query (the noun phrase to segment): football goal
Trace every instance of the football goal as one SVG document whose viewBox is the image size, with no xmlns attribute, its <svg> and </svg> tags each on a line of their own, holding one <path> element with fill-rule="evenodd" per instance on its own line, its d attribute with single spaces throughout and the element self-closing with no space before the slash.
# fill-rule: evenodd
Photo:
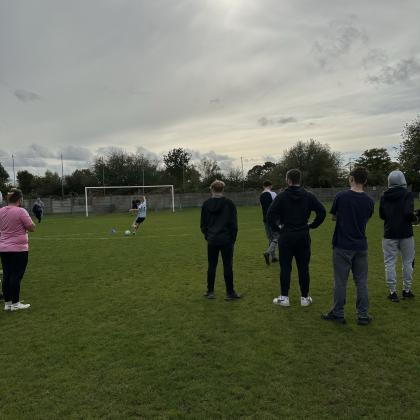
<svg viewBox="0 0 420 420">
<path fill-rule="evenodd" d="M 89 186 L 85 187 L 85 208 L 86 218 L 91 212 L 98 213 L 96 212 L 104 213 L 118 211 L 125 211 L 131 207 L 132 201 L 141 195 L 146 194 L 149 208 L 159 209 L 170 208 L 172 212 L 175 212 L 175 206 L 174 185 L 141 185 L 139 186 L 97 186 L 93 187 Z"/>
</svg>

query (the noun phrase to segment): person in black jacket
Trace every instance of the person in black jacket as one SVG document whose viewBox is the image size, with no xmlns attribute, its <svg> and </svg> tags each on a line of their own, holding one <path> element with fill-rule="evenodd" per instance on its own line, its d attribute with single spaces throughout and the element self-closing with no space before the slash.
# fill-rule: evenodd
<svg viewBox="0 0 420 420">
<path fill-rule="evenodd" d="M 219 180 L 215 180 L 210 187 L 212 197 L 205 201 L 202 206 L 200 227 L 203 234 L 208 243 L 208 261 L 207 284 L 207 291 L 204 296 L 210 299 L 215 299 L 214 286 L 219 253 L 221 253 L 224 267 L 224 276 L 226 288 L 226 300 L 232 300 L 241 298 L 234 290 L 233 275 L 233 260 L 234 244 L 236 240 L 238 228 L 237 223 L 237 213 L 235 205 L 232 201 L 224 197 L 223 194 L 225 183 Z"/>
<path fill-rule="evenodd" d="M 396 264 L 399 254 L 401 254 L 403 267 L 403 287 L 402 294 L 403 298 L 413 298 L 415 295 L 411 292 L 415 252 L 415 247 L 412 223 L 418 220 L 414 213 L 414 199 L 412 193 L 407 190 L 407 186 L 404 174 L 400 171 L 392 171 L 388 177 L 388 188 L 381 197 L 379 210 L 381 219 L 384 219 L 384 238 L 382 242 L 384 257 L 386 280 L 389 291 L 388 298 L 393 302 L 398 302 L 399 298 L 396 289 L 397 283 L 396 268 Z"/>
<path fill-rule="evenodd" d="M 312 303 L 312 299 L 309 295 L 309 287 L 310 283 L 309 266 L 311 251 L 309 230 L 317 228 L 324 220 L 326 216 L 325 208 L 314 195 L 300 186 L 301 180 L 301 173 L 297 168 L 287 171 L 286 178 L 288 188 L 277 196 L 267 212 L 267 221 L 273 231 L 278 233 L 279 237 L 278 241 L 280 266 L 280 281 L 281 295 L 273 299 L 273 303 L 286 307 L 290 305 L 289 296 L 290 281 L 293 256 L 296 261 L 301 292 L 301 306 L 308 306 Z M 307 224 L 313 210 L 317 214 L 313 223 Z"/>
</svg>

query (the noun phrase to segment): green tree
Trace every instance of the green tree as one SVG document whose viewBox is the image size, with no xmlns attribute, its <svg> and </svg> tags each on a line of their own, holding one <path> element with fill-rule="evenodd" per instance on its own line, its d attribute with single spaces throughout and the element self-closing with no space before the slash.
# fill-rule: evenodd
<svg viewBox="0 0 420 420">
<path fill-rule="evenodd" d="M 402 134 L 403 141 L 400 147 L 400 152 L 398 158 L 402 171 L 405 173 L 408 183 L 411 184 L 415 191 L 420 191 L 420 116 L 418 116 L 413 122 L 406 124 Z"/>
<path fill-rule="evenodd" d="M 188 174 L 188 170 L 192 155 L 186 150 L 182 148 L 174 148 L 167 153 L 163 158 L 167 173 L 172 180 L 176 187 L 181 188 L 184 190 L 188 180 L 186 178 Z"/>
<path fill-rule="evenodd" d="M 369 185 L 379 186 L 383 186 L 387 184 L 387 177 L 390 171 L 395 168 L 395 164 L 392 161 L 386 148 L 370 148 L 372 149 L 365 150 L 361 156 L 356 160 L 355 164 L 358 166 L 362 166 L 368 169 L 369 173 L 368 180 Z"/>
<path fill-rule="evenodd" d="M 33 190 L 35 185 L 34 186 L 35 176 L 27 170 L 17 171 L 17 179 L 19 187 L 22 190 L 23 194 L 31 194 Z"/>
<path fill-rule="evenodd" d="M 281 160 L 271 172 L 272 181 L 279 179 L 284 180 L 287 170 L 294 168 L 299 169 L 302 173 L 302 183 L 307 186 L 314 187 L 331 187 L 339 185 L 342 177 L 341 160 L 341 154 L 331 151 L 329 144 L 323 144 L 313 139 L 305 142 L 300 141 L 290 149 L 286 150 Z"/>
<path fill-rule="evenodd" d="M 272 172 L 276 165 L 275 163 L 268 161 L 261 165 L 256 165 L 249 170 L 247 174 L 247 186 L 253 188 L 260 188 L 265 179 L 270 178 Z"/>
<path fill-rule="evenodd" d="M 98 180 L 94 173 L 89 169 L 76 169 L 72 174 L 65 177 L 65 187 L 67 192 L 78 194 L 83 194 L 86 186 L 98 186 Z"/>
<path fill-rule="evenodd" d="M 0 164 L 0 190 L 2 190 L 2 191 L 6 189 L 6 185 L 9 180 L 9 175 L 1 163 Z"/>
<path fill-rule="evenodd" d="M 242 191 L 245 185 L 244 182 L 245 181 L 242 172 L 242 170 L 238 168 L 231 168 L 227 173 L 224 179 L 226 183 L 226 188 L 229 192 L 229 190 Z"/>
<path fill-rule="evenodd" d="M 47 170 L 43 177 L 35 176 L 33 181 L 33 191 L 36 195 L 41 196 L 61 196 L 61 179 L 58 173 Z"/>
<path fill-rule="evenodd" d="M 222 175 L 221 174 L 221 169 L 216 160 L 205 158 L 201 159 L 199 166 L 201 177 L 201 182 L 204 187 L 208 186 L 216 179 L 221 179 Z"/>
</svg>

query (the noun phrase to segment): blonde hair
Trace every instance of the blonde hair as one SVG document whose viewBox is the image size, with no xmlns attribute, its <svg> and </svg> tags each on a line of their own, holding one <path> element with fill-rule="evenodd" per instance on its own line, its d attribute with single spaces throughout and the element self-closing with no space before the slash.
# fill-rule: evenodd
<svg viewBox="0 0 420 420">
<path fill-rule="evenodd" d="M 211 185 L 210 186 L 211 191 L 215 192 L 216 193 L 222 193 L 225 187 L 225 183 L 223 181 L 215 179 L 217 180 L 213 181 Z"/>
</svg>

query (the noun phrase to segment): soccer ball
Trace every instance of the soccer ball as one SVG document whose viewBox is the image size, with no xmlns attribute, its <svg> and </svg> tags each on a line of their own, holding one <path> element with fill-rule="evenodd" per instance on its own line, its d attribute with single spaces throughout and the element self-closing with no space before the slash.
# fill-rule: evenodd
<svg viewBox="0 0 420 420">
<path fill-rule="evenodd" d="M 124 233 L 125 236 L 130 236 L 131 235 L 131 231 L 130 230 L 126 230 Z"/>
</svg>

